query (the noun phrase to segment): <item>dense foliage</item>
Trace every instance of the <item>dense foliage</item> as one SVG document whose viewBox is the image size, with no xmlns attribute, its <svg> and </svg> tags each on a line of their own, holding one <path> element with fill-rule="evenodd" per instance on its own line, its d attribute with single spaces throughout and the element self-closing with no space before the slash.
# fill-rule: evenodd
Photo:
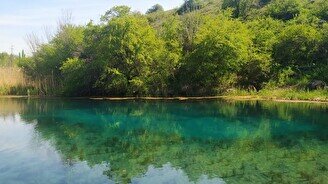
<svg viewBox="0 0 328 184">
<path fill-rule="evenodd" d="M 180 8 L 174 10 L 166 11 L 159 5 L 154 5 L 144 14 L 133 12 L 126 6 L 116 6 L 105 13 L 98 24 L 91 22 L 85 26 L 77 26 L 69 24 L 61 25 L 59 30 L 50 42 L 40 45 L 30 58 L 24 58 L 20 60 L 19 64 L 32 79 L 39 82 L 40 94 L 49 95 L 68 95 L 73 96 L 94 95 L 117 96 L 130 96 L 215 95 L 234 88 L 258 90 L 271 87 L 285 87 L 294 86 L 305 89 L 307 84 L 313 80 L 320 80 L 327 83 L 328 61 L 328 3 L 323 0 L 186 0 Z"/>
<path fill-rule="evenodd" d="M 147 10 L 146 14 L 154 13 L 157 12 L 164 11 L 164 8 L 159 4 L 157 4 L 151 7 L 151 8 Z"/>
</svg>

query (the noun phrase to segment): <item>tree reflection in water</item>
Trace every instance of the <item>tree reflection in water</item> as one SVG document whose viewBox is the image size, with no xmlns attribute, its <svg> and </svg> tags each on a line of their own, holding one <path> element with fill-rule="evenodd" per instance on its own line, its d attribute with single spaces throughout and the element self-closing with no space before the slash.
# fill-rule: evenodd
<svg viewBox="0 0 328 184">
<path fill-rule="evenodd" d="M 104 172 L 110 180 L 126 183 L 142 183 L 157 180 L 168 180 L 174 182 L 208 182 L 247 183 L 297 183 L 306 181 L 320 183 L 327 181 L 328 149 L 327 141 L 328 107 L 322 104 L 262 102 L 254 101 L 247 102 L 207 101 L 184 102 L 166 101 L 158 101 L 154 102 L 136 101 L 115 102 L 83 100 L 0 100 L 0 108 L 7 104 L 12 104 L 13 112 L 19 113 L 24 122 L 35 123 L 34 129 L 42 139 L 50 142 L 52 146 L 68 164 L 80 161 L 86 162 L 91 167 L 107 163 L 108 167 Z"/>
</svg>

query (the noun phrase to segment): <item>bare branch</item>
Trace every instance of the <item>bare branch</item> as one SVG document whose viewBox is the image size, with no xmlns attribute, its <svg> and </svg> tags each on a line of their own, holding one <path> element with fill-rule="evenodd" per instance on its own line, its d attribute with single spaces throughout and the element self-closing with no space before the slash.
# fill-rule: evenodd
<svg viewBox="0 0 328 184">
<path fill-rule="evenodd" d="M 51 27 L 47 26 L 43 26 L 43 30 L 45 37 L 46 41 L 49 43 L 52 39 L 54 35 L 53 31 L 52 31 Z"/>
<path fill-rule="evenodd" d="M 39 47 L 40 47 L 42 43 L 42 39 L 41 38 L 36 35 L 38 34 L 32 33 L 28 34 L 27 33 L 25 40 L 29 47 L 32 53 L 35 53 Z"/>
<path fill-rule="evenodd" d="M 61 19 L 60 17 L 57 23 L 58 23 L 58 30 L 59 28 L 58 32 L 59 31 L 65 28 L 65 26 L 72 24 L 72 11 L 70 10 L 62 10 L 62 14 Z"/>
</svg>

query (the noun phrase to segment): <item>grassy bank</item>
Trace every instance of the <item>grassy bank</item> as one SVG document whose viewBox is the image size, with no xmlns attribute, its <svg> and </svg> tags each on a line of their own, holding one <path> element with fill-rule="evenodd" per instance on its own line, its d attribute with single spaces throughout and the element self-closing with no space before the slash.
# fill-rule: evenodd
<svg viewBox="0 0 328 184">
<path fill-rule="evenodd" d="M 242 98 L 254 98 L 272 100 L 278 100 L 309 101 L 328 102 L 328 90 L 321 90 L 309 91 L 305 90 L 285 89 L 265 89 L 258 92 L 252 91 L 238 90 L 234 90 L 227 93 L 226 96 L 233 98 L 241 97 Z"/>
<path fill-rule="evenodd" d="M 328 102 L 328 90 L 318 90 L 310 91 L 298 89 L 287 88 L 285 89 L 278 88 L 276 89 L 264 89 L 260 91 L 253 91 L 234 89 L 236 90 L 230 90 L 229 92 L 215 96 L 185 97 L 178 96 L 168 97 L 154 97 L 150 96 L 142 97 L 81 97 L 84 98 L 90 98 L 96 100 L 134 100 L 138 99 L 143 100 L 195 100 L 218 99 L 245 100 L 266 100 L 289 101 L 303 101 L 324 102 Z M 37 88 L 35 84 L 26 79 L 22 71 L 16 67 L 0 67 L 0 96 L 4 97 L 27 96 L 32 95 L 37 98 L 39 93 Z"/>
</svg>

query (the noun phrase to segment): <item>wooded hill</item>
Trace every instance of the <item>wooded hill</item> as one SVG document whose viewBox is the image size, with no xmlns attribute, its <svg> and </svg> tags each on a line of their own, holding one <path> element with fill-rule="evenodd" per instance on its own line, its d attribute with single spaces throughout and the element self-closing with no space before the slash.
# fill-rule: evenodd
<svg viewBox="0 0 328 184">
<path fill-rule="evenodd" d="M 95 96 L 132 96 L 217 95 L 232 89 L 258 90 L 272 88 L 291 88 L 304 91 L 312 80 L 328 81 L 328 1 L 324 0 L 203 0 L 187 0 L 178 9 L 165 11 L 161 5 L 155 5 L 148 10 L 146 14 L 131 11 L 127 6 L 116 6 L 104 13 L 99 23 L 91 21 L 85 26 L 74 25 L 65 20 L 59 25 L 58 32 L 52 37 L 48 43 L 40 43 L 34 39 L 29 40 L 33 50 L 33 57 L 21 57 L 19 64 L 30 78 L 40 84 L 38 90 L 40 95 Z"/>
</svg>

